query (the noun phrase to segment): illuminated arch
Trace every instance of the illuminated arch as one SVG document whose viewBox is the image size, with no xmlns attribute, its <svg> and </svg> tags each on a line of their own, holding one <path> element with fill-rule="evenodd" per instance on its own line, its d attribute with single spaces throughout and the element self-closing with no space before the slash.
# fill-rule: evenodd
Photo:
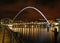
<svg viewBox="0 0 60 43">
<path fill-rule="evenodd" d="M 9 18 L 4 18 L 0 20 L 2 21 L 0 22 L 4 23 L 5 21 L 8 22 L 4 24 L 8 24 L 12 23 L 12 20 Z"/>
<path fill-rule="evenodd" d="M 17 13 L 17 15 L 13 18 L 13 22 L 19 14 L 25 10 L 29 8 L 31 8 L 35 10 L 42 15 L 45 20 L 46 20 L 48 24 L 50 24 L 47 19 L 41 11 L 34 7 L 29 6 L 22 9 L 22 10 Z"/>
</svg>

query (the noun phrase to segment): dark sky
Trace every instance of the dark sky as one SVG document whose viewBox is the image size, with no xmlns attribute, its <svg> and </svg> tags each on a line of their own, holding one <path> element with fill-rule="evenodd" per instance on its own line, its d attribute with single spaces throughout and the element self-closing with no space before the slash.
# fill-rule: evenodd
<svg viewBox="0 0 60 43">
<path fill-rule="evenodd" d="M 60 0 L 0 0 L 0 18 L 9 18 L 13 19 L 16 14 L 22 9 L 27 6 L 33 6 L 37 8 L 43 12 L 47 19 L 58 18 L 60 18 Z M 33 20 L 37 20 L 41 18 L 43 18 L 39 13 L 32 9 L 28 9 L 24 11 L 16 18 L 19 19 L 29 21 Z"/>
</svg>

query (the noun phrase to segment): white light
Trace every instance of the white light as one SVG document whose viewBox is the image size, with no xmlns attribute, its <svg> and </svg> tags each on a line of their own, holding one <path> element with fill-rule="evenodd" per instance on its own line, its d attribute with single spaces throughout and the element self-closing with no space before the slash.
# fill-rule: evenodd
<svg viewBox="0 0 60 43">
<path fill-rule="evenodd" d="M 60 23 L 56 23 L 55 21 L 54 25 L 58 25 Z"/>
<path fill-rule="evenodd" d="M 9 25 L 7 26 L 11 26 L 13 25 Z"/>
<path fill-rule="evenodd" d="M 10 24 L 8 26 L 11 30 L 13 25 L 11 24 Z"/>
</svg>

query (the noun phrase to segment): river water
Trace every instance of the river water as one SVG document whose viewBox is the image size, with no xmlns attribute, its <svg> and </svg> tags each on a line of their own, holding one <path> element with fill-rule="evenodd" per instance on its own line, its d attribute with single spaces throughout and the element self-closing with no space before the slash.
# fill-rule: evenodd
<svg viewBox="0 0 60 43">
<path fill-rule="evenodd" d="M 48 31 L 47 28 L 31 28 L 33 29 L 29 28 L 31 29 L 27 28 L 24 28 L 22 33 L 21 31 L 19 34 L 19 38 L 21 39 L 26 43 L 54 43 L 55 42 L 54 39 L 55 39 L 54 36 L 55 38 L 54 33 L 51 29 Z M 57 40 L 57 43 L 60 43 L 60 34 L 59 32 L 56 40 Z"/>
</svg>

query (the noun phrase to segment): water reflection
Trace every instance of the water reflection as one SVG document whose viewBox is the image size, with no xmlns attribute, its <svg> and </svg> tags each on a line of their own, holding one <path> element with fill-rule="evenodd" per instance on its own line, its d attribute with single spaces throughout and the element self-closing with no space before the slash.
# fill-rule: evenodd
<svg viewBox="0 0 60 43">
<path fill-rule="evenodd" d="M 21 32 L 24 36 L 27 35 L 28 35 L 33 38 L 34 37 L 39 37 L 40 34 L 40 36 L 43 35 L 47 35 L 48 31 L 47 33 L 47 28 L 22 28 L 24 29 L 20 29 L 20 34 Z"/>
<path fill-rule="evenodd" d="M 54 30 L 54 28 L 50 28 L 49 31 L 50 32 L 47 32 L 47 28 L 42 28 L 44 27 L 40 28 L 34 28 L 32 25 L 32 28 L 20 28 L 19 31 L 20 34 L 23 38 L 19 37 L 27 43 L 54 43 L 54 32 L 51 30 Z M 60 43 L 59 38 L 60 40 L 60 32 L 59 35 L 58 34 L 57 39 L 58 43 Z M 21 35 L 21 34 L 22 34 L 23 35 Z"/>
</svg>

